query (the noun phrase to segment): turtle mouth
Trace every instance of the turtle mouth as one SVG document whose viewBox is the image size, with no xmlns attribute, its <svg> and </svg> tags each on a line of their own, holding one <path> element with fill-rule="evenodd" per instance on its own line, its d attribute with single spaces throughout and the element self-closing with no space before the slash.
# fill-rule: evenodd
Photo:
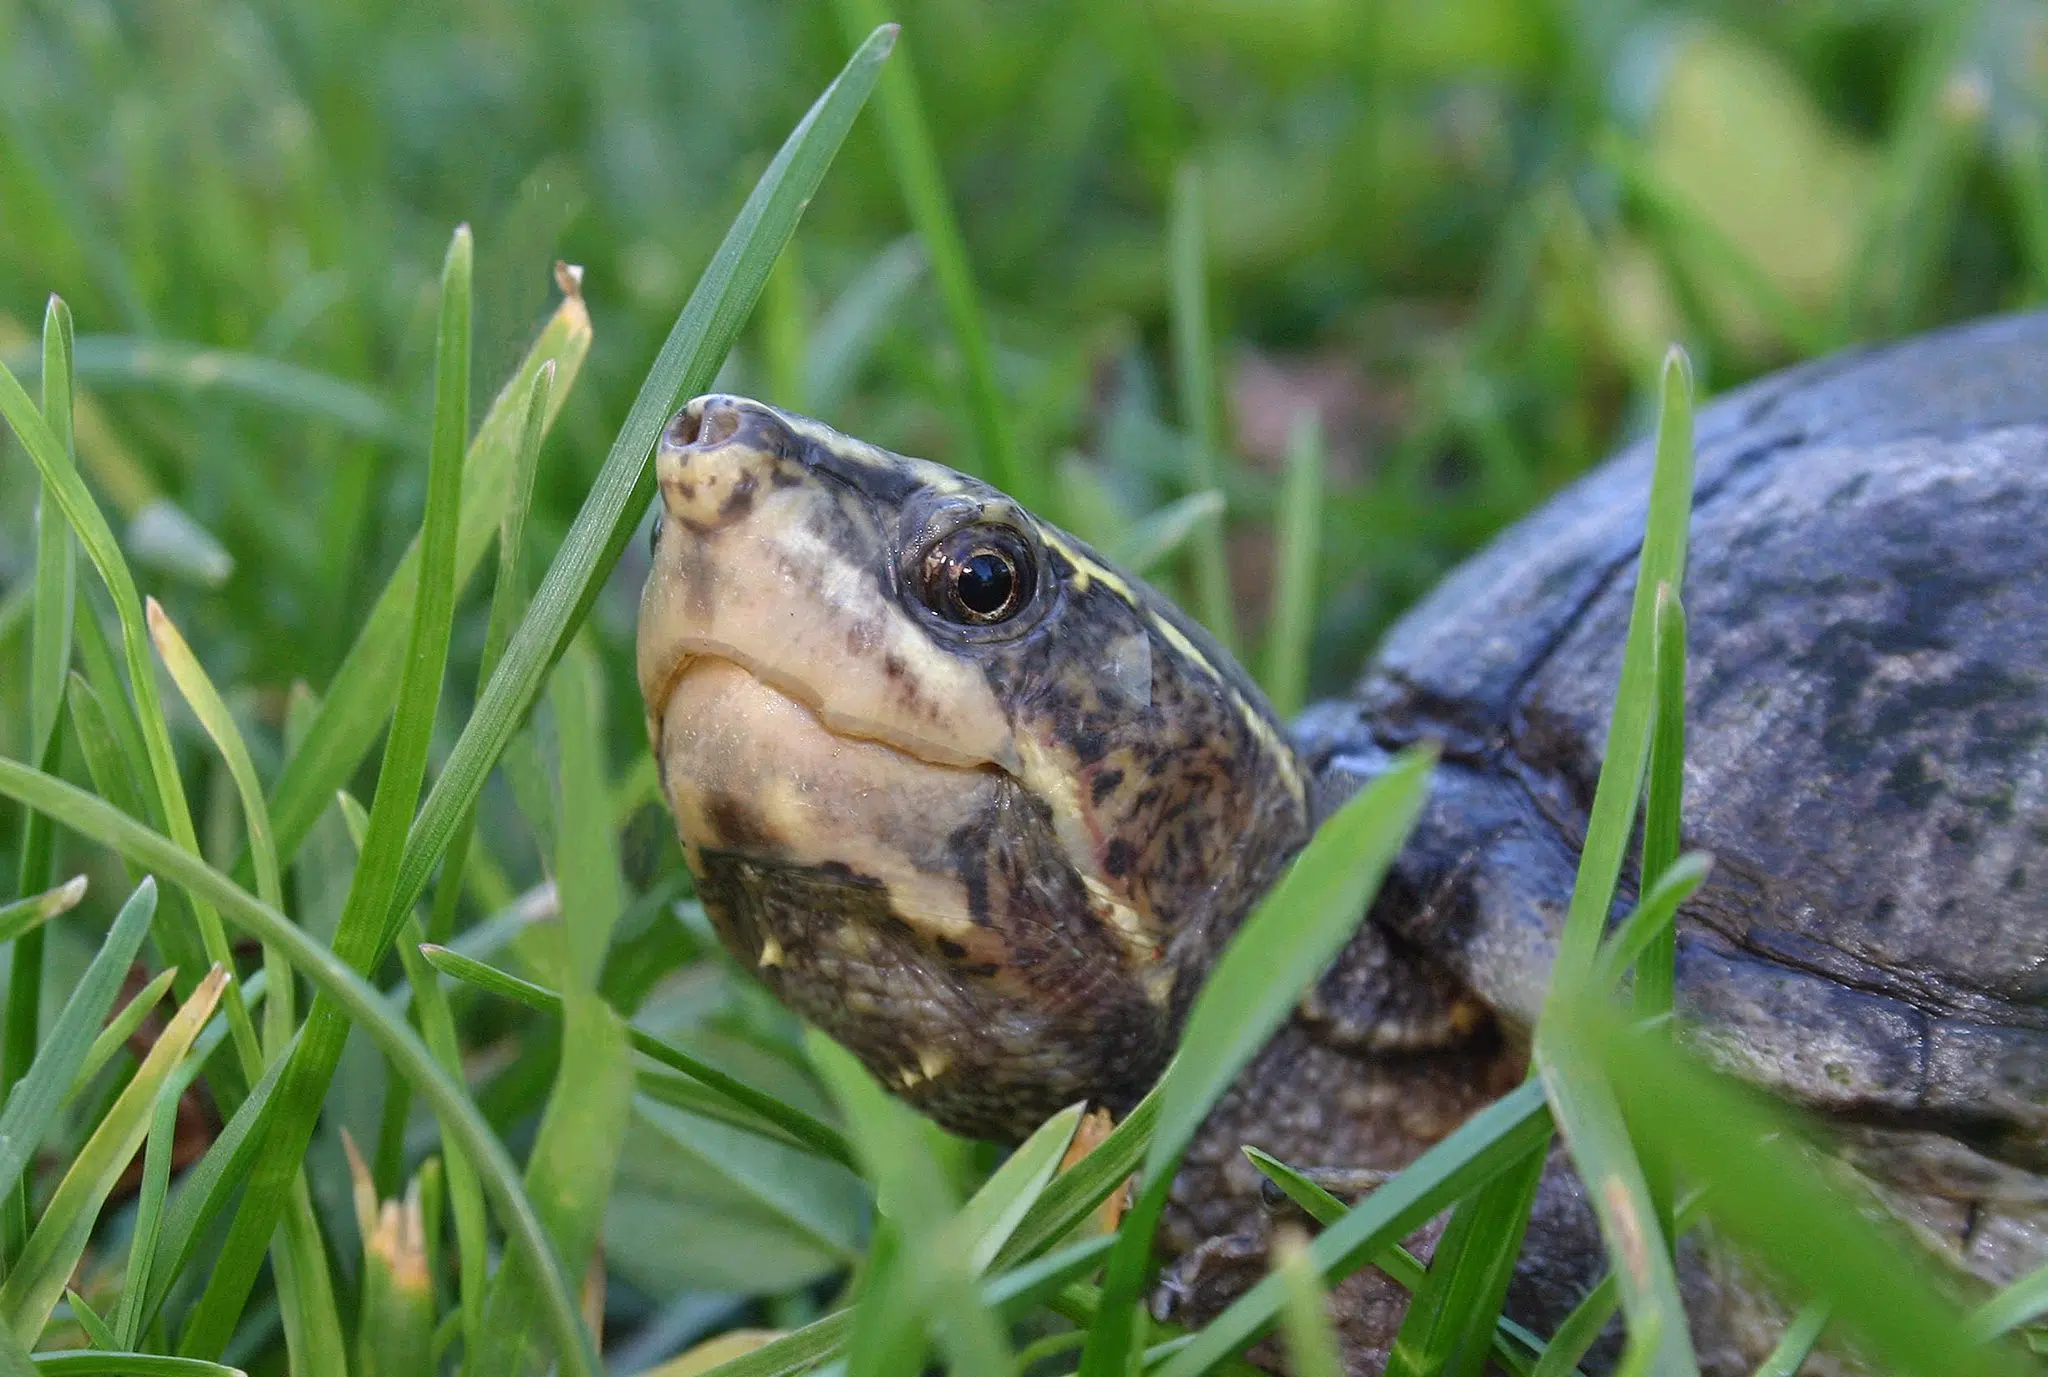
<svg viewBox="0 0 2048 1377">
<path fill-rule="evenodd" d="M 924 765 L 953 770 L 993 769 L 1014 777 L 1017 761 L 992 758 L 989 754 L 963 750 L 933 736 L 909 733 L 896 724 L 837 709 L 829 696 L 802 678 L 778 671 L 774 664 L 749 655 L 742 649 L 725 643 L 686 643 L 678 648 L 671 663 L 656 682 L 659 689 L 646 700 L 652 704 L 670 704 L 689 677 L 724 666 L 746 676 L 764 691 L 808 713 L 820 731 L 839 738 L 881 746 Z M 650 723 L 658 740 L 661 723 Z"/>
<path fill-rule="evenodd" d="M 732 658 L 700 653 L 683 657 L 671 672 L 654 735 L 665 787 L 694 863 L 717 851 L 785 871 L 810 871 L 823 883 L 880 890 L 896 917 L 918 932 L 958 937 L 974 930 L 969 902 L 948 850 L 949 819 L 966 816 L 1014 788 L 1007 774 L 989 763 L 934 759 L 915 748 L 836 726 L 810 704 Z"/>
</svg>

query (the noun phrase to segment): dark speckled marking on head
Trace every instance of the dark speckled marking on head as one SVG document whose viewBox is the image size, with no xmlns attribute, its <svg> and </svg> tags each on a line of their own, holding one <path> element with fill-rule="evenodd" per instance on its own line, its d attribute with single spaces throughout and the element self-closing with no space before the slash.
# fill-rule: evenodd
<svg viewBox="0 0 2048 1377">
<path fill-rule="evenodd" d="M 1014 1138 L 1073 1098 L 1127 1106 L 1162 1068 L 1194 990 L 1217 948 L 1309 833 L 1302 771 L 1258 690 L 1202 631 L 1149 589 L 978 481 L 929 462 L 898 456 L 752 401 L 714 397 L 693 401 L 666 433 L 656 461 L 665 511 L 641 613 L 640 668 L 651 736 L 690 860 L 721 938 L 787 1001 L 858 1053 L 884 1081 L 957 1130 Z M 945 541 L 968 527 L 1002 533 L 998 546 L 1023 550 L 1027 593 L 1014 615 L 988 625 L 959 622 L 926 586 Z"/>
</svg>

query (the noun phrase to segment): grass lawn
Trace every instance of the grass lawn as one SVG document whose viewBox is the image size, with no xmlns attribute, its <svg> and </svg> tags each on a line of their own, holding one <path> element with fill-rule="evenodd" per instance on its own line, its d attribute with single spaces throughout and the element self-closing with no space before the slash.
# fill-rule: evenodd
<svg viewBox="0 0 2048 1377">
<path fill-rule="evenodd" d="M 1669 1007 L 1667 925 L 1699 862 L 1675 854 L 1678 702 L 1691 403 L 1785 362 L 2048 298 L 2048 11 L 2036 0 L 1198 2 L 775 0 L 0 2 L 0 1022 L 0 1373 L 368 1373 L 916 1371 L 922 1354 L 958 1373 L 1240 1373 L 1243 1346 L 1277 1326 L 1302 1377 L 1331 1373 L 1319 1287 L 1373 1260 L 1415 1289 L 1401 1371 L 1562 1375 L 1618 1309 L 1636 1373 L 1690 1371 L 1668 1239 L 1703 1213 L 1791 1278 L 1806 1304 L 1769 1372 L 1793 1373 L 1816 1338 L 1853 1340 L 1898 1373 L 2027 1372 L 2048 1275 L 1964 1307 L 1825 1183 L 1765 1110 L 1616 1015 L 1607 987 L 1633 960 L 1638 1011 Z M 1253 918 L 1192 1017 L 1188 1056 L 1100 1148 L 1058 1174 L 1073 1115 L 1006 1155 L 925 1125 L 776 1004 L 716 945 L 660 800 L 632 666 L 656 435 L 680 400 L 717 386 L 985 476 L 1175 594 L 1250 666 L 1284 712 L 1344 688 L 1382 629 L 1455 561 L 1633 434 L 1664 438 L 1615 728 L 1533 1078 L 1349 1212 L 1280 1162 L 1266 1168 L 1326 1229 L 1239 1305 L 1195 1336 L 1140 1326 L 1148 1221 L 1202 1113 L 1343 939 L 1415 813 L 1429 762 L 1418 756 L 1349 805 Z M 1555 1341 L 1499 1319 L 1499 1272 L 1519 1242 L 1530 1165 L 1560 1128 L 1603 1195 L 1607 1234 L 1643 1240 Z M 1646 779 L 1650 876 L 1637 918 L 1600 944 Z M 1389 1249 L 1454 1203 L 1456 1240 L 1427 1272 Z M 1103 1237 L 1087 1221 L 1135 1169 L 1134 1227 Z M 1653 1083 L 1669 1114 L 1620 1116 Z"/>
</svg>

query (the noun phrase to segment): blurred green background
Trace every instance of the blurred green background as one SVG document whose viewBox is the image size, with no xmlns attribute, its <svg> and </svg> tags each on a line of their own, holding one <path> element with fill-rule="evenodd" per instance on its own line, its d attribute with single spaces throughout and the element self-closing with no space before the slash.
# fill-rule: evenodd
<svg viewBox="0 0 2048 1377">
<path fill-rule="evenodd" d="M 1168 235 L 1177 182 L 1199 188 L 1218 375 L 1230 554 L 1242 624 L 1257 628 L 1273 561 L 1269 531 L 1291 422 L 1314 410 L 1329 442 L 1311 689 L 1339 690 L 1386 623 L 1467 551 L 1634 432 L 1666 346 L 1682 341 L 1710 395 L 1790 360 L 2048 297 L 2048 6 L 2028 0 L 1413 0 L 902 0 L 899 64 L 913 68 L 992 336 L 1004 410 L 1018 447 L 1058 473 L 1051 515 L 1106 544 L 1189 490 L 1189 416 L 1175 383 Z M 191 639 L 273 772 L 292 684 L 322 689 L 420 519 L 438 267 L 453 224 L 471 223 L 478 243 L 475 410 L 487 404 L 557 300 L 553 262 L 580 264 L 596 342 L 545 452 L 527 546 L 538 570 L 570 521 L 661 338 L 768 155 L 844 59 L 868 6 L 748 0 L 296 4 L 0 0 L 0 356 L 27 376 L 46 294 L 62 293 L 79 322 L 80 458 L 144 582 Z M 813 413 L 880 444 L 985 471 L 954 336 L 871 108 L 834 166 L 720 385 Z M 614 1332 L 650 1355 L 731 1316 L 793 1320 L 860 1244 L 859 1196 L 845 1175 L 671 1107 L 642 1103 L 608 1234 Z M 641 899 L 621 929 L 607 991 L 645 1024 L 822 1113 L 780 1014 L 710 958 L 701 924 L 669 919 L 678 856 L 658 809 L 634 809 L 624 860 Z M 0 748 L 19 756 L 35 469 L 9 439 L 0 453 Z M 484 1106 L 516 1141 L 547 1088 L 549 1040 L 500 1007 L 465 1010 Z M 634 544 L 593 617 L 608 676 L 614 771 L 631 806 L 645 780 L 630 648 L 644 549 Z M 476 911 L 498 910 L 541 878 L 537 851 L 504 789 L 486 794 Z M 226 775 L 187 720 L 186 760 L 210 853 L 225 862 L 241 845 Z M 366 1051 L 343 1073 L 329 1117 L 376 1142 L 383 1074 Z M 460 616 L 443 735 L 467 715 L 486 597 L 472 586 Z M 346 837 L 331 816 L 313 836 L 310 864 L 347 865 Z M 301 860 L 302 920 L 333 923 Z M 345 1176 L 323 1170 L 315 1193 L 345 1218 Z M 19 814 L 3 809 L 0 859 L 11 872 Z M 60 972 L 85 952 L 77 936 L 52 938 Z"/>
</svg>

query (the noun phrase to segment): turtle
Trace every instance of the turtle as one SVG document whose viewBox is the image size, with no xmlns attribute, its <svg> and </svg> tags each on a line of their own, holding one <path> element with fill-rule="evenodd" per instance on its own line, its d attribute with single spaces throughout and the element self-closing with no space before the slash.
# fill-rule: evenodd
<svg viewBox="0 0 2048 1377">
<path fill-rule="evenodd" d="M 1574 877 L 1617 680 L 1653 460 L 1648 440 L 1624 448 L 1460 565 L 1388 630 L 1351 690 L 1283 723 L 1243 669 L 1169 599 L 983 481 L 747 398 L 715 394 L 684 405 L 656 445 L 659 497 L 637 646 L 649 738 L 698 893 L 722 943 L 784 1003 L 850 1049 L 887 1088 L 956 1133 L 1010 1143 L 1075 1101 L 1126 1112 L 1166 1066 L 1193 997 L 1225 942 L 1326 818 L 1417 741 L 1440 752 L 1417 825 L 1346 946 L 1212 1111 L 1181 1169 L 1159 1237 L 1158 1314 L 1199 1321 L 1264 1273 L 1276 1215 L 1239 1147 L 1251 1143 L 1357 1195 L 1519 1082 Z M 2048 313 L 1986 319 L 1785 369 L 1700 409 L 1690 541 L 1684 840 L 1715 863 L 1676 921 L 1677 1006 L 1687 1038 L 1714 1061 L 1825 1124 L 1831 1149 L 1958 1271 L 1996 1284 L 2048 1258 Z M 1581 1186 L 1553 1149 L 1506 1308 L 1545 1334 L 1603 1270 L 1600 1240 Z M 1704 1372 L 1748 1372 L 1776 1338 L 1786 1313 L 1751 1273 L 1693 1249 L 1684 1258 L 1688 1308 Z M 1369 1267 L 1331 1294 L 1350 1372 L 1379 1372 L 1405 1295 Z"/>
</svg>

